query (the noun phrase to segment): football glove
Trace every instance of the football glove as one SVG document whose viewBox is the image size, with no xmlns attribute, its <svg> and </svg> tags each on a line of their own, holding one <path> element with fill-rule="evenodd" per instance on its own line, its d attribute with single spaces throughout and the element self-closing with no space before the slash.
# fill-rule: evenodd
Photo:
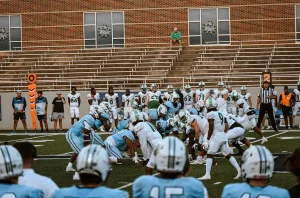
<svg viewBox="0 0 300 198">
<path fill-rule="evenodd" d="M 209 144 L 206 140 L 202 145 L 204 150 L 208 150 L 209 146 Z"/>
</svg>

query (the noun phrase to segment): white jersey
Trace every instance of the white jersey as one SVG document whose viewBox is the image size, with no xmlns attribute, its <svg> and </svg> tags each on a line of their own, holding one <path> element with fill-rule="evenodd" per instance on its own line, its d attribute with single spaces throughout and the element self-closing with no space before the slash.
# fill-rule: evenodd
<svg viewBox="0 0 300 198">
<path fill-rule="evenodd" d="M 146 98 L 148 94 L 148 92 L 144 93 L 143 92 L 139 92 L 138 95 L 139 96 L 141 101 L 140 101 L 142 106 L 143 104 L 144 106 L 146 99 Z"/>
<path fill-rule="evenodd" d="M 276 99 L 271 99 L 271 101 L 273 108 L 276 107 L 277 107 L 276 104 Z M 274 96 L 278 96 L 278 92 L 274 90 L 273 93 Z"/>
<path fill-rule="evenodd" d="M 202 90 L 204 91 L 198 90 L 196 90 L 196 94 L 198 97 L 198 101 L 196 102 L 201 101 L 205 101 L 207 98 L 207 94 L 208 96 L 209 90 L 207 89 Z"/>
<path fill-rule="evenodd" d="M 239 116 L 242 116 L 248 112 L 251 111 L 250 107 L 246 101 L 244 99 L 244 103 L 243 108 L 239 108 Z"/>
<path fill-rule="evenodd" d="M 205 136 L 207 133 L 209 128 L 208 127 L 208 120 L 204 117 L 196 115 L 192 115 L 190 116 L 191 118 L 190 122 L 189 120 L 188 123 L 191 127 L 191 123 L 195 120 L 197 121 L 198 127 L 200 129 L 201 133 L 201 135 Z"/>
<path fill-rule="evenodd" d="M 300 102 L 300 91 L 297 90 L 299 89 L 294 89 L 295 98 L 296 102 Z"/>
<path fill-rule="evenodd" d="M 215 88 L 213 97 L 216 99 L 220 98 L 224 98 L 224 95 L 228 93 L 228 90 L 225 89 L 221 90 L 216 89 Z"/>
<path fill-rule="evenodd" d="M 228 129 L 229 128 L 236 122 L 238 122 L 236 120 L 231 117 L 234 117 L 234 115 L 229 116 L 231 115 L 225 115 L 225 118 L 228 125 Z"/>
<path fill-rule="evenodd" d="M 161 92 L 160 91 L 152 92 L 153 91 L 149 92 L 148 91 L 149 101 L 159 101 L 159 99 L 161 96 Z"/>
<path fill-rule="evenodd" d="M 71 92 L 70 94 L 69 92 L 68 97 L 70 100 L 70 107 L 78 107 L 79 105 L 78 98 L 80 97 L 80 93 L 75 93 L 75 94 L 74 96 Z"/>
<path fill-rule="evenodd" d="M 100 101 L 100 95 L 101 94 L 97 93 L 93 96 L 90 94 L 87 95 L 88 100 L 92 99 L 93 100 L 91 105 L 98 105 L 98 101 Z"/>
<path fill-rule="evenodd" d="M 117 100 L 118 94 L 116 93 L 115 92 L 112 96 L 108 94 L 105 94 L 105 97 L 107 101 L 108 101 L 111 106 L 112 107 L 116 107 L 117 102 L 116 98 Z"/>
<path fill-rule="evenodd" d="M 227 105 L 228 106 L 236 106 L 236 102 L 232 99 L 233 93 L 237 91 L 233 90 L 233 91 L 229 93 L 228 91 Z"/>
<path fill-rule="evenodd" d="M 134 94 L 129 94 L 131 95 L 127 96 L 124 94 L 122 96 L 122 102 L 126 103 L 124 105 L 124 107 L 132 107 L 132 103 L 135 101 L 135 97 Z"/>
<path fill-rule="evenodd" d="M 243 99 L 249 104 L 249 102 L 248 101 L 251 96 L 251 93 L 247 92 L 249 93 L 246 93 L 246 95 L 242 95 L 240 92 L 239 97 Z"/>
<path fill-rule="evenodd" d="M 217 133 L 223 132 L 224 134 L 225 128 L 225 116 L 219 111 L 211 111 L 207 113 L 206 117 L 208 120 L 213 119 L 214 121 L 214 126 L 213 135 L 215 135 Z"/>
<path fill-rule="evenodd" d="M 168 93 L 170 92 L 164 92 L 163 98 L 167 100 L 168 101 L 170 101 L 170 96 L 172 95 Z"/>
<path fill-rule="evenodd" d="M 184 105 L 189 105 L 193 104 L 194 91 L 186 92 L 187 91 L 182 91 L 184 103 Z"/>
</svg>

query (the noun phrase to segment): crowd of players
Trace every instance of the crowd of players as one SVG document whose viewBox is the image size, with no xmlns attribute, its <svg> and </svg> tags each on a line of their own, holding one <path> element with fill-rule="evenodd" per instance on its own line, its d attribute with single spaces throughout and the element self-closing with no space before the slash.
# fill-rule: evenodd
<svg viewBox="0 0 300 198">
<path fill-rule="evenodd" d="M 223 82 L 218 82 L 218 88 L 212 92 L 205 88 L 205 82 L 199 82 L 199 90 L 192 91 L 190 85 L 185 85 L 183 92 L 168 85 L 168 91 L 162 95 L 155 84 L 151 84 L 149 92 L 146 85 L 142 85 L 137 97 L 128 90 L 122 97 L 122 109 L 118 105 L 118 96 L 111 87 L 105 96 L 105 100 L 99 104 L 96 93 L 89 95 L 90 111 L 72 126 L 66 134 L 66 139 L 74 152 L 66 168 L 67 172 L 76 171 L 72 179 L 81 181 L 83 188 L 73 187 L 60 190 L 54 193 L 51 197 L 99 197 L 99 193 L 103 197 L 128 197 L 127 192 L 100 187 L 107 178 L 110 170 L 110 163 L 122 164 L 122 157 L 131 157 L 132 161 L 137 165 L 141 163 L 146 166 L 146 175 L 152 175 L 154 168 L 159 172 L 159 176 L 142 176 L 134 181 L 133 188 L 133 197 L 207 197 L 207 190 L 200 181 L 189 177 L 185 177 L 189 169 L 189 164 L 206 164 L 206 172 L 200 180 L 211 180 L 211 166 L 217 163 L 213 157 L 219 150 L 237 171 L 236 179 L 242 178 L 247 182 L 240 184 L 234 184 L 226 186 L 221 197 L 290 197 L 288 191 L 267 185 L 266 182 L 272 177 L 274 165 L 273 157 L 269 150 L 262 146 L 252 146 L 245 136 L 252 128 L 262 137 L 262 144 L 268 141 L 256 125 L 255 112 L 251 107 L 251 95 L 243 85 L 240 94 L 229 87 L 225 88 Z M 11 163 L 5 154 L 11 152 L 14 157 L 18 158 L 17 152 L 8 146 L 1 146 L 2 160 Z M 96 130 L 100 128 L 110 132 L 112 125 L 112 119 L 116 122 L 111 134 L 104 141 Z M 233 151 L 229 145 L 235 146 L 243 158 L 241 167 L 232 155 Z M 6 164 L 6 170 L 0 180 L 19 175 L 7 170 L 12 164 Z M 248 148 L 245 152 L 239 143 L 247 144 Z M 136 154 L 139 147 L 142 153 L 142 159 Z M 77 169 L 72 168 L 77 159 Z M 181 140 L 179 138 L 179 132 L 183 133 Z"/>
</svg>

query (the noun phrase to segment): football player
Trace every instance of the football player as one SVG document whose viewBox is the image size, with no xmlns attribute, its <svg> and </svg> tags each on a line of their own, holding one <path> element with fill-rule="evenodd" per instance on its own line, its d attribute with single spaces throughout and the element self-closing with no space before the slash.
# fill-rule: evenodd
<svg viewBox="0 0 300 198">
<path fill-rule="evenodd" d="M 100 94 L 98 93 L 96 93 L 96 89 L 95 88 L 91 88 L 91 93 L 87 95 L 89 105 L 99 105 L 100 103 Z"/>
<path fill-rule="evenodd" d="M 79 154 L 77 164 L 81 185 L 79 186 L 74 186 L 67 188 L 63 188 L 55 192 L 52 196 L 52 198 L 73 197 L 79 197 L 92 198 L 101 196 L 103 198 L 110 198 L 114 197 L 123 198 L 128 198 L 129 196 L 126 191 L 108 188 L 102 185 L 106 182 L 109 175 L 110 169 L 111 171 L 110 162 L 106 150 L 97 145 L 90 145 L 83 148 Z"/>
<path fill-rule="evenodd" d="M 105 94 L 105 101 L 109 103 L 111 105 L 112 111 L 112 119 L 114 119 L 114 123 L 116 127 L 118 124 L 118 120 L 117 115 L 120 110 L 119 107 L 119 101 L 118 94 L 116 93 L 114 93 L 114 91 L 113 87 L 109 87 L 108 92 L 109 93 Z"/>
<path fill-rule="evenodd" d="M 176 115 L 181 107 L 181 103 L 179 103 L 180 98 L 178 94 L 175 92 L 173 92 L 170 96 L 170 100 L 164 103 L 165 107 L 166 105 L 167 111 L 167 119 L 172 118 Z"/>
<path fill-rule="evenodd" d="M 174 90 L 172 85 L 168 85 L 167 88 L 167 92 L 164 92 L 163 98 L 164 102 L 169 101 L 170 101 L 170 97 L 173 92 L 173 90 Z"/>
<path fill-rule="evenodd" d="M 128 125 L 130 121 L 130 119 L 125 120 L 123 119 L 124 117 L 122 109 L 118 114 L 118 124 L 113 130 L 113 134 L 118 132 L 119 131 L 124 130 L 122 129 L 128 128 Z"/>
<path fill-rule="evenodd" d="M 157 109 L 159 106 L 159 105 L 163 103 L 161 96 L 161 92 L 159 91 L 157 91 L 157 86 L 156 84 L 152 84 L 151 87 L 151 91 L 149 92 L 148 93 L 146 101 L 146 105 L 148 106 L 148 112 L 149 116 L 151 119 L 151 121 L 155 122 L 158 118 Z"/>
<path fill-rule="evenodd" d="M 79 120 L 79 109 L 81 101 L 80 97 L 80 93 L 76 93 L 76 87 L 73 86 L 71 89 L 71 93 L 68 94 L 68 103 L 70 107 L 71 124 L 73 125 L 74 123 L 74 119 L 76 118 L 78 122 Z"/>
<path fill-rule="evenodd" d="M 207 113 L 207 111 L 204 104 L 204 101 L 198 101 L 195 105 L 195 110 L 196 108 L 197 112 L 196 114 L 193 113 L 195 115 L 199 115 L 204 117 Z M 189 112 L 191 113 L 193 112 Z"/>
<path fill-rule="evenodd" d="M 297 84 L 297 89 L 294 89 L 295 98 L 296 98 L 295 104 L 293 108 L 293 118 L 295 119 L 296 116 L 298 111 L 299 111 L 300 107 L 300 80 Z M 300 124 L 299 127 L 300 129 Z"/>
<path fill-rule="evenodd" d="M 252 107 L 252 103 L 251 94 L 250 92 L 247 92 L 247 88 L 246 86 L 242 86 L 241 88 L 241 92 L 239 97 L 244 99 L 248 104 L 251 108 Z"/>
<path fill-rule="evenodd" d="M 172 126 L 169 122 L 172 120 L 168 119 L 167 118 L 167 107 L 163 105 L 160 105 L 158 109 L 159 120 L 156 122 L 156 126 L 157 130 L 161 133 L 162 137 L 164 135 L 168 136 L 172 130 L 173 131 L 178 132 L 178 130 Z M 176 132 L 176 136 L 178 135 Z"/>
<path fill-rule="evenodd" d="M 136 111 L 140 112 L 143 116 L 144 120 L 145 121 L 149 121 L 150 123 L 151 120 L 148 115 L 148 114 L 140 110 L 141 109 L 137 102 L 133 102 L 133 110 Z"/>
<path fill-rule="evenodd" d="M 141 89 L 143 90 L 138 93 L 139 101 L 138 99 L 138 104 L 142 106 L 142 111 L 146 113 L 148 113 L 148 108 L 145 104 L 148 92 L 147 90 L 147 86 L 148 85 L 145 84 L 141 85 Z"/>
<path fill-rule="evenodd" d="M 172 197 L 182 198 L 186 197 L 191 198 L 207 198 L 208 194 L 206 189 L 202 183 L 198 180 L 192 177 L 185 177 L 189 170 L 189 166 L 188 161 L 186 155 L 186 150 L 185 145 L 177 137 L 169 136 L 164 138 L 157 148 L 155 154 L 156 168 L 160 175 L 154 176 L 141 176 L 134 181 L 133 186 L 133 197 L 136 198 L 159 197 L 163 198 Z"/>
<path fill-rule="evenodd" d="M 18 179 L 23 173 L 23 161 L 21 156 L 17 149 L 11 146 L 7 145 L 2 145 L 0 148 L 0 197 L 3 198 L 43 198 L 44 194 L 42 190 L 22 185 L 18 185 Z"/>
<path fill-rule="evenodd" d="M 213 98 L 216 100 L 218 106 L 218 110 L 223 112 L 226 113 L 227 109 L 227 104 L 228 92 L 225 88 L 224 90 L 224 84 L 223 82 L 219 82 L 218 85 L 218 89 L 214 90 Z"/>
<path fill-rule="evenodd" d="M 233 91 L 231 86 L 227 86 L 228 93 L 227 102 L 227 113 L 230 114 L 236 115 L 237 114 L 236 101 L 237 101 L 239 96 L 238 91 L 237 93 L 234 89 Z"/>
<path fill-rule="evenodd" d="M 206 173 L 202 178 L 201 176 L 200 180 L 207 180 L 211 179 L 211 174 L 210 174 L 213 161 L 213 155 L 216 154 L 219 149 L 221 149 L 222 153 L 229 161 L 232 165 L 237 171 L 238 173 L 236 177 L 233 179 L 239 179 L 241 175 L 241 170 L 236 160 L 232 155 L 231 157 L 227 136 L 224 131 L 225 131 L 225 118 L 222 112 L 221 111 L 217 111 L 217 103 L 213 98 L 209 98 L 206 102 L 206 105 L 208 112 L 206 116 L 209 124 L 209 129 L 207 137 L 207 139 L 203 144 L 204 148 L 206 149 L 208 148 L 207 154 L 206 165 Z"/>
<path fill-rule="evenodd" d="M 205 83 L 202 81 L 200 81 L 199 84 L 199 90 L 196 90 L 196 102 L 202 101 L 204 103 L 209 96 L 209 90 L 207 89 L 205 89 Z"/>
<path fill-rule="evenodd" d="M 184 88 L 186 89 L 183 91 L 182 91 L 184 103 L 184 108 L 189 111 L 191 109 L 192 109 L 195 96 L 196 95 L 194 91 L 191 90 L 191 86 L 188 84 L 186 84 Z"/>
<path fill-rule="evenodd" d="M 154 152 L 160 142 L 162 138 L 161 134 L 159 133 L 152 123 L 148 122 L 144 122 L 144 118 L 143 118 L 142 114 L 136 111 L 133 111 L 130 118 L 132 126 L 130 129 L 138 138 L 141 146 L 141 150 L 143 154 L 143 158 L 144 162 L 147 162 L 146 169 L 146 174 L 151 175 L 155 165 Z"/>
<path fill-rule="evenodd" d="M 261 144 L 268 142 L 268 139 L 264 137 L 263 133 L 262 133 L 261 129 L 259 129 L 256 125 L 255 115 L 255 111 L 251 108 L 249 106 L 247 102 L 243 99 L 239 99 L 237 102 L 237 103 L 239 110 L 239 116 L 241 116 L 236 119 L 239 123 L 241 123 L 245 120 L 249 120 L 251 123 L 253 129 L 261 136 L 262 140 Z"/>
<path fill-rule="evenodd" d="M 122 95 L 122 106 L 124 110 L 124 118 L 125 120 L 128 119 L 132 111 L 133 111 L 132 104 L 135 100 L 135 98 L 134 94 L 131 94 L 129 89 L 126 89 L 126 93 Z"/>
<path fill-rule="evenodd" d="M 269 185 L 266 184 L 271 180 L 273 175 L 274 163 L 273 157 L 271 153 L 268 149 L 263 146 L 252 146 L 246 150 L 243 155 L 241 161 L 242 177 L 245 182 L 244 183 L 230 184 L 226 185 L 223 190 L 222 198 L 231 198 L 235 197 L 240 198 L 264 198 L 276 198 L 274 197 L 281 198 L 289 198 L 290 196 L 287 190 Z"/>
</svg>

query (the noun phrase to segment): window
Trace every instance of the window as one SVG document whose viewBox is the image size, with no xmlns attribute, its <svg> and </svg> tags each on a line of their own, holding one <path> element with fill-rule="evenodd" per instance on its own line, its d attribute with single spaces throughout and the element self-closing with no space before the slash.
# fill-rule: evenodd
<svg viewBox="0 0 300 198">
<path fill-rule="evenodd" d="M 22 43 L 22 39 L 21 20 L 21 16 L 19 15 L 9 15 L 5 16 L 0 16 L 0 51 L 19 50 L 21 50 Z"/>
<path fill-rule="evenodd" d="M 124 12 L 100 12 L 98 13 L 84 13 L 84 38 L 85 48 L 99 48 L 124 47 L 125 42 L 124 41 L 125 34 L 124 31 Z"/>
<path fill-rule="evenodd" d="M 229 8 L 207 8 L 203 9 L 188 9 L 189 27 L 189 44 L 192 45 L 220 44 L 230 44 L 230 19 Z"/>
<path fill-rule="evenodd" d="M 295 24 L 296 28 L 295 26 L 296 32 L 295 30 L 296 34 L 296 41 L 299 42 L 300 42 L 300 5 L 296 5 L 295 16 L 296 17 L 295 22 Z"/>
</svg>

